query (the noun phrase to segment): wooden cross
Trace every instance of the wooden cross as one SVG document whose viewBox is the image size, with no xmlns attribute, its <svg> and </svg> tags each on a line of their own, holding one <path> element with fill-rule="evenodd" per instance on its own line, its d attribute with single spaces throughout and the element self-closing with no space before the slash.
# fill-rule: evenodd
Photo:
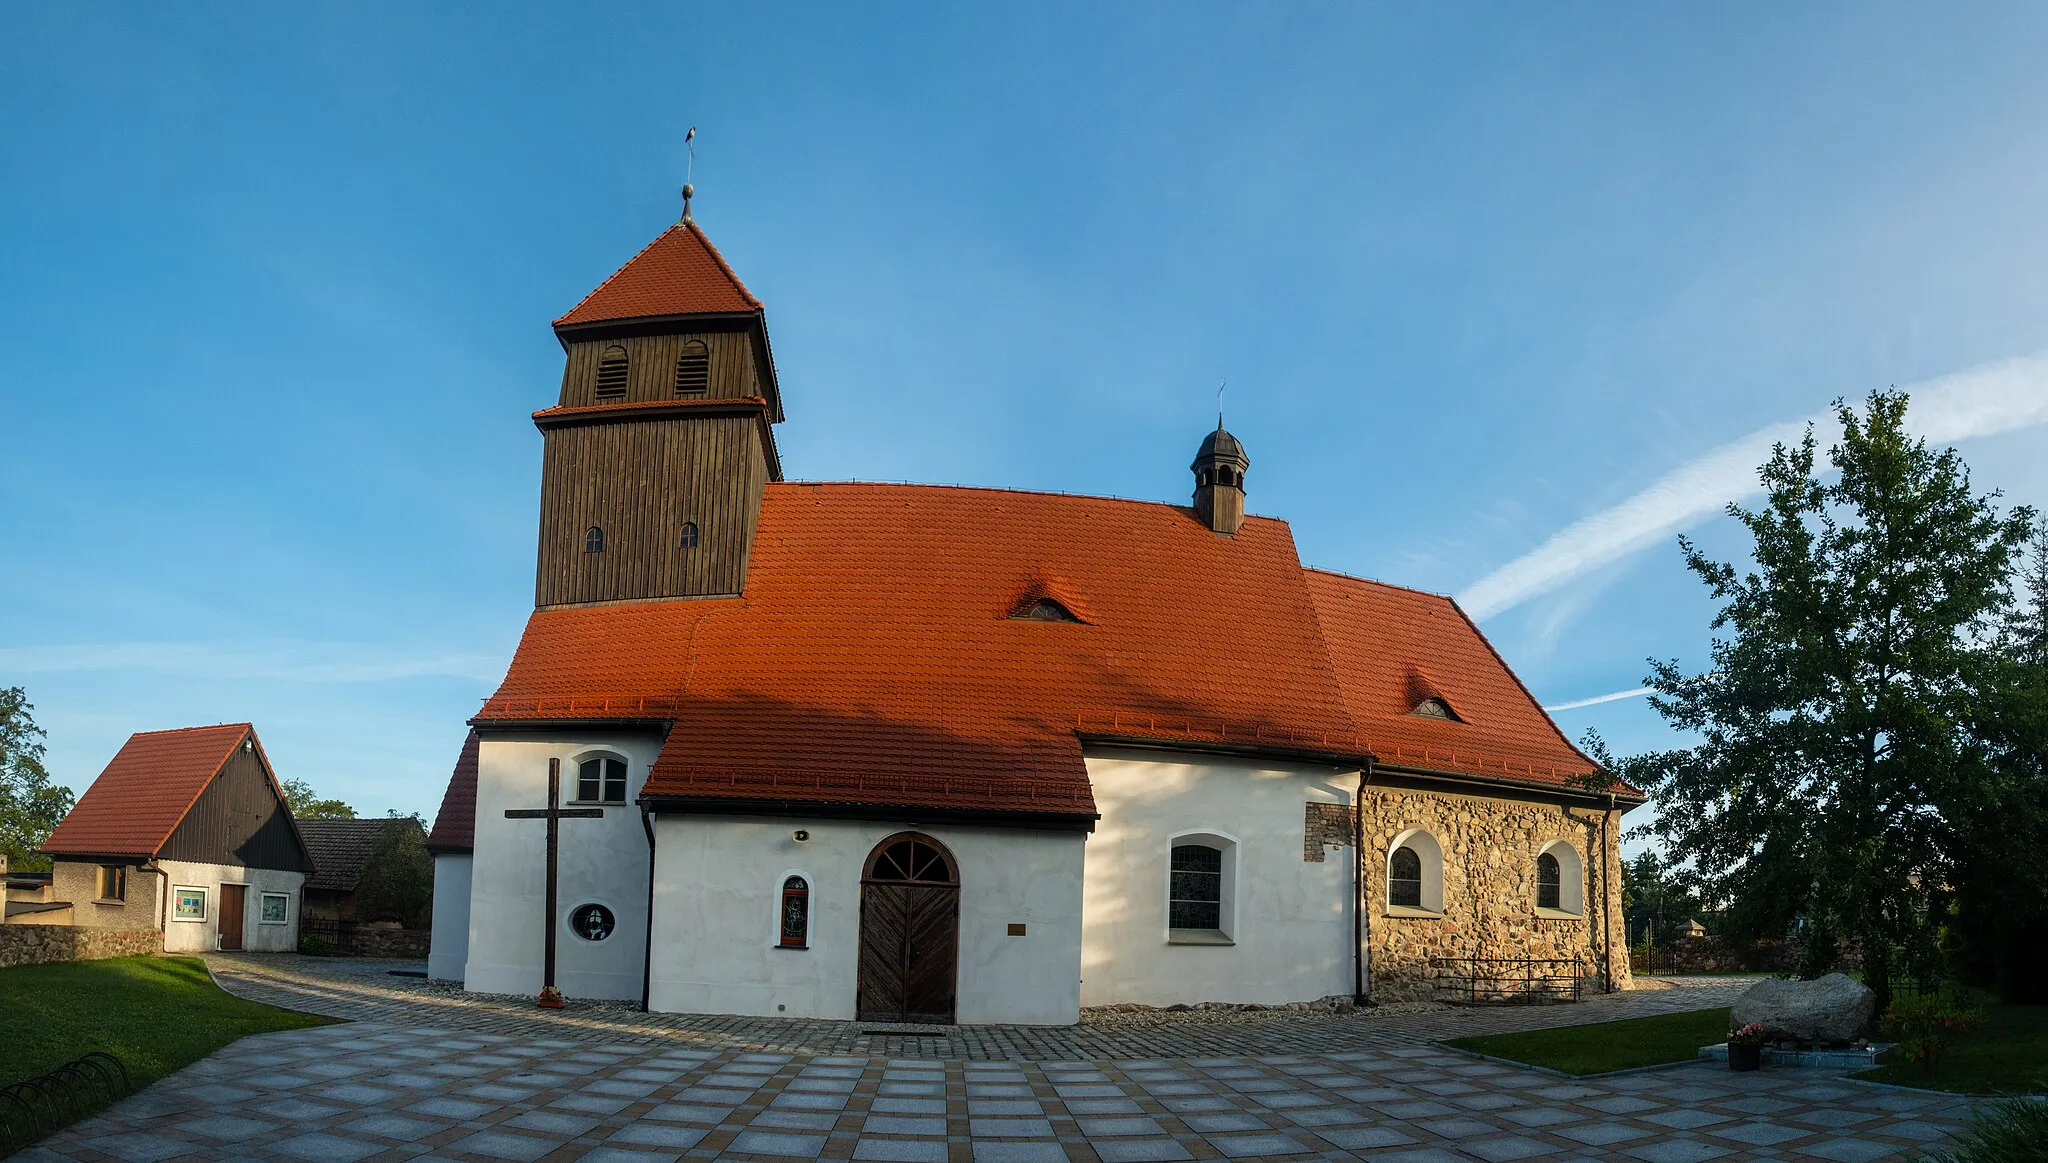
<svg viewBox="0 0 2048 1163">
<path fill-rule="evenodd" d="M 542 990 L 535 1001 L 539 1007 L 559 1009 L 565 1005 L 555 983 L 557 900 L 558 839 L 559 820 L 566 818 L 603 818 L 603 808 L 563 808 L 559 806 L 560 786 L 560 758 L 549 758 L 547 807 L 543 809 L 507 809 L 504 814 L 507 819 L 545 819 L 547 823 L 546 837 L 545 940 Z"/>
</svg>

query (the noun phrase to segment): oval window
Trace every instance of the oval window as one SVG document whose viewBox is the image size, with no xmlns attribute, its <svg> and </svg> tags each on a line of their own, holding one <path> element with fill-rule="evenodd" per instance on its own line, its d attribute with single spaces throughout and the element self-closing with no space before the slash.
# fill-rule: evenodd
<svg viewBox="0 0 2048 1163">
<path fill-rule="evenodd" d="M 611 910 L 602 904 L 586 903 L 576 908 L 570 915 L 570 928 L 579 938 L 594 942 L 603 941 L 611 935 L 615 927 L 615 917 Z"/>
</svg>

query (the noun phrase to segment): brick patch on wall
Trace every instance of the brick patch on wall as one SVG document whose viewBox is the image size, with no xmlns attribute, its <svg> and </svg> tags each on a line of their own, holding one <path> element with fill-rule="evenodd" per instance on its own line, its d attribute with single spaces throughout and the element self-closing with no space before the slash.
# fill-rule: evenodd
<svg viewBox="0 0 2048 1163">
<path fill-rule="evenodd" d="M 1308 862 L 1324 862 L 1326 847 L 1346 848 L 1352 844 L 1354 834 L 1353 813 L 1348 805 L 1317 802 L 1305 803 L 1304 848 L 1304 860 Z"/>
<path fill-rule="evenodd" d="M 0 924 L 0 968 L 49 962 L 98 959 L 162 952 L 162 935 L 152 929 L 122 930 L 53 925 Z"/>
</svg>

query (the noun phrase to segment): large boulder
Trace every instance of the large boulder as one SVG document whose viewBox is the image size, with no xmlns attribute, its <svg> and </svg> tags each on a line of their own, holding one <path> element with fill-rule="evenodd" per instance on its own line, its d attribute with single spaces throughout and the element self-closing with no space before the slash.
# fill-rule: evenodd
<svg viewBox="0 0 2048 1163">
<path fill-rule="evenodd" d="M 1766 979 L 1749 988 L 1735 1001 L 1730 1019 L 1736 1027 L 1760 1023 L 1768 1037 L 1788 1037 L 1822 1044 L 1851 1042 L 1864 1035 L 1873 1016 L 1876 1002 L 1874 991 L 1842 973 L 1832 973 L 1812 981 Z"/>
</svg>

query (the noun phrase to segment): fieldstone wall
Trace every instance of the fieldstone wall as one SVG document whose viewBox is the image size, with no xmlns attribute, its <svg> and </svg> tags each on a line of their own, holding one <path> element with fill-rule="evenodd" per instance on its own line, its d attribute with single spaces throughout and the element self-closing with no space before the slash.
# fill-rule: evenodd
<svg viewBox="0 0 2048 1163">
<path fill-rule="evenodd" d="M 345 937 L 345 950 L 350 955 L 370 958 L 422 960 L 428 957 L 431 932 L 427 930 L 362 926 L 355 929 Z"/>
<path fill-rule="evenodd" d="M 48 962 L 97 959 L 155 953 L 162 951 L 161 935 L 153 929 L 123 930 L 90 928 L 64 925 L 0 924 L 0 968 Z"/>
<path fill-rule="evenodd" d="M 1372 996 L 1378 1001 L 1419 1000 L 1433 996 L 1431 957 L 1578 959 L 1586 990 L 1627 988 L 1631 979 L 1625 944 L 1618 880 L 1620 813 L 1524 799 L 1495 798 L 1367 785 L 1364 798 L 1364 883 Z M 1442 911 L 1438 916 L 1388 906 L 1387 860 L 1397 838 L 1413 828 L 1430 832 L 1442 850 Z M 1557 839 L 1567 841 L 1578 854 L 1586 882 L 1581 913 L 1573 917 L 1539 916 L 1536 903 L 1536 859 L 1542 849 Z M 1607 817 L 1604 849 L 1601 842 L 1603 817 Z"/>
</svg>

